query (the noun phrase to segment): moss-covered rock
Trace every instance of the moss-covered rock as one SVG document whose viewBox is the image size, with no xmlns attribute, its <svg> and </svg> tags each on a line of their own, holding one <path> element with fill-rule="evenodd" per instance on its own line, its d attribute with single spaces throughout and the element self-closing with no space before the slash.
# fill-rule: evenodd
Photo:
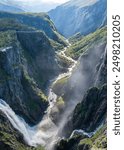
<svg viewBox="0 0 124 150">
<path fill-rule="evenodd" d="M 81 140 L 78 145 L 78 149 L 81 150 L 87 150 L 86 147 L 86 146 L 89 147 L 89 150 L 93 149 L 94 150 L 107 150 L 107 129 L 106 125 L 106 124 L 102 126 L 104 127 L 102 127 L 90 138 L 86 138 Z"/>
<path fill-rule="evenodd" d="M 91 88 L 85 95 L 81 103 L 78 104 L 75 109 L 73 115 L 73 129 L 82 129 L 88 132 L 93 132 L 96 128 L 96 127 L 100 125 L 102 120 L 104 120 L 106 118 L 107 106 L 107 89 L 105 84 L 104 86 L 99 89 L 95 87 Z"/>
<path fill-rule="evenodd" d="M 106 124 L 104 124 L 92 137 L 88 138 L 87 136 L 81 135 L 77 135 L 72 137 L 68 139 L 63 139 L 56 145 L 55 149 L 58 150 L 107 150 L 107 131 Z"/>
<path fill-rule="evenodd" d="M 10 123 L 5 115 L 0 111 L 0 149 L 3 150 L 45 150 L 41 147 L 35 148 L 34 147 L 30 147 L 24 142 L 23 137 L 17 130 L 13 128 L 13 127 Z"/>
</svg>

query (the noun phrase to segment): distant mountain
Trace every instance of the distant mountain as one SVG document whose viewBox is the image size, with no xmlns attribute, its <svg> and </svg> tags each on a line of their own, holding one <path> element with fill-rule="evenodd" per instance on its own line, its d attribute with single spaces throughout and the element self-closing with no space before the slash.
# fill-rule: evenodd
<svg viewBox="0 0 124 150">
<path fill-rule="evenodd" d="M 24 12 L 24 10 L 16 6 L 12 5 L 10 4 L 12 3 L 7 3 L 7 1 L 4 1 L 0 2 L 0 11 L 11 12 Z"/>
<path fill-rule="evenodd" d="M 106 0 L 72 0 L 62 5 L 57 7 L 57 8 L 50 11 L 48 13 L 51 18 L 55 24 L 60 33 L 64 35 L 65 37 L 69 37 L 72 36 L 77 33 L 81 33 L 82 35 L 86 35 L 90 33 L 95 31 L 96 29 L 106 25 L 107 19 L 106 15 L 107 11 L 107 4 Z"/>
<path fill-rule="evenodd" d="M 55 8 L 61 4 L 62 4 L 62 2 L 60 1 L 53 1 L 37 0 L 0 0 L 3 2 L 0 2 L 1 3 L 5 5 L 9 5 L 9 7 L 12 6 L 10 7 L 15 7 L 20 8 L 20 9 L 25 11 L 26 12 L 48 12 L 50 10 Z M 63 3 L 66 2 L 68 0 L 64 0 Z M 9 10 L 10 12 L 10 9 Z M 15 13 L 15 10 L 14 11 Z"/>
</svg>

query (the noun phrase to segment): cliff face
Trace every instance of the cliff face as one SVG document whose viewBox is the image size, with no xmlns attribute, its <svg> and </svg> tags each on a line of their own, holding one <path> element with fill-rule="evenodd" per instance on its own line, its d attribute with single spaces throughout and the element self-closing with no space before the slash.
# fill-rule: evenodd
<svg viewBox="0 0 124 150">
<path fill-rule="evenodd" d="M 95 87 L 91 88 L 85 95 L 81 103 L 78 104 L 75 109 L 73 115 L 73 129 L 82 129 L 88 132 L 93 132 L 96 128 L 97 127 L 101 124 L 104 119 L 105 121 L 107 109 L 107 90 L 106 86 L 103 86 L 103 87 L 99 89 Z"/>
<path fill-rule="evenodd" d="M 60 143 L 57 144 L 55 149 L 58 150 L 107 150 L 107 130 L 106 132 L 107 128 L 105 124 L 101 129 L 94 134 L 91 138 L 89 138 L 84 135 L 77 135 L 66 140 L 66 139 L 61 140 Z"/>
<path fill-rule="evenodd" d="M 72 36 L 77 33 L 81 33 L 82 35 L 86 35 L 105 25 L 106 23 L 106 4 L 106 0 L 94 0 L 90 1 L 86 0 L 85 1 L 77 0 L 76 1 L 72 0 L 62 5 L 57 7 L 57 8 L 52 10 L 48 13 L 51 18 L 55 24 L 59 32 L 65 36 L 68 37 Z M 64 28 L 65 27 L 67 28 Z"/>
<path fill-rule="evenodd" d="M 106 88 L 107 80 L 107 61 L 106 46 L 104 49 L 104 53 L 101 55 L 100 60 L 96 67 L 96 71 L 93 77 L 94 77 L 92 86 L 91 87 L 84 96 L 82 102 L 77 105 L 74 111 L 72 119 L 73 125 L 73 129 L 82 129 L 88 132 L 93 132 L 101 123 L 102 122 L 106 120 L 107 104 L 107 86 Z"/>
<path fill-rule="evenodd" d="M 0 34 L 0 98 L 5 100 L 17 114 L 21 116 L 28 122 L 32 124 L 35 124 L 41 120 L 46 109 L 48 105 L 47 99 L 44 93 L 51 79 L 53 79 L 61 71 L 57 63 L 55 55 L 55 50 L 46 34 L 41 31 L 36 30 L 21 24 L 17 22 L 15 22 L 11 25 L 9 21 L 7 21 L 3 32 L 3 25 Z M 12 28 L 11 30 L 6 28 L 8 27 Z M 17 28 L 22 30 L 18 31 L 17 32 Z"/>
</svg>

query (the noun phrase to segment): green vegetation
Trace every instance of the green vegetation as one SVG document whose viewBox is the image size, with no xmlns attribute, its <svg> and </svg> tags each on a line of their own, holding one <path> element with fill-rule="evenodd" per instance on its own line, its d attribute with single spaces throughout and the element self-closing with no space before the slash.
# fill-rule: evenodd
<svg viewBox="0 0 124 150">
<path fill-rule="evenodd" d="M 6 149 L 4 150 L 12 150 L 10 149 L 15 150 L 43 150 L 45 149 L 41 146 L 40 146 L 36 148 L 30 147 L 25 144 L 23 140 L 23 136 L 18 132 L 14 129 L 12 127 L 10 124 L 2 114 L 0 111 L 0 117 L 3 121 L 2 123 L 0 119 L 0 149 L 2 150 Z"/>
<path fill-rule="evenodd" d="M 21 31 L 33 31 L 35 28 L 27 26 L 27 25 L 20 23 L 16 20 L 9 18 L 11 19 L 2 18 L 4 19 L 0 19 L 0 31 L 5 31 L 10 30 L 14 31 L 12 30 Z"/>
<path fill-rule="evenodd" d="M 91 146 L 93 150 L 107 150 L 107 138 L 106 131 L 107 133 L 106 129 L 107 131 L 106 127 L 107 128 L 105 124 L 102 128 L 97 131 L 95 135 L 92 136 L 94 137 L 82 139 L 79 144 L 79 147 L 82 147 L 82 145 L 90 145 L 90 148 Z"/>
<path fill-rule="evenodd" d="M 12 79 L 5 71 L 5 70 L 2 69 L 0 65 L 0 84 L 2 84 L 9 80 L 13 80 Z"/>
<path fill-rule="evenodd" d="M 50 40 L 51 45 L 53 46 L 56 51 L 61 50 L 66 46 L 64 45 L 63 45 L 53 40 Z M 65 44 L 66 44 L 66 43 L 65 42 Z"/>
<path fill-rule="evenodd" d="M 68 78 L 68 76 L 67 76 L 65 77 L 64 77 L 56 82 L 53 86 L 56 86 L 61 85 L 61 86 L 65 84 L 67 82 Z"/>
<path fill-rule="evenodd" d="M 68 68 L 71 66 L 72 66 L 73 62 L 70 60 L 69 60 L 64 56 L 58 53 L 57 56 L 59 64 L 63 67 Z"/>
<path fill-rule="evenodd" d="M 67 139 L 62 139 L 57 145 L 57 150 L 66 150 L 64 149 L 71 150 L 107 150 L 107 140 L 106 136 L 107 138 L 106 131 L 107 133 L 106 129 L 107 131 L 106 127 L 107 128 L 105 124 L 104 126 L 99 129 L 96 133 L 95 135 L 94 135 L 90 138 L 89 138 L 84 135 L 76 135 L 71 138 Z"/>
<path fill-rule="evenodd" d="M 45 13 L 44 12 L 38 13 L 24 12 L 25 13 L 20 13 L 20 15 L 22 15 L 26 17 L 30 17 L 39 19 L 44 20 L 49 23 L 50 26 L 55 30 L 56 30 L 53 22 L 51 21 L 49 16 Z"/>
<path fill-rule="evenodd" d="M 10 46 L 14 43 L 16 42 L 16 37 L 15 39 L 16 34 L 13 30 L 13 33 L 12 31 L 8 31 L 4 32 L 0 31 L 0 49 L 5 47 Z"/>
<path fill-rule="evenodd" d="M 15 150 L 44 150 L 43 146 L 42 148 L 41 146 L 36 148 L 30 147 L 27 146 L 18 141 L 17 140 L 15 136 L 11 134 L 4 132 L 0 131 L 0 135 L 1 137 L 0 142 L 3 143 L 4 143 L 4 145 L 7 149 L 6 150 L 12 149 Z"/>
<path fill-rule="evenodd" d="M 67 49 L 66 54 L 67 55 L 73 58 L 74 59 L 78 59 L 80 55 L 81 55 L 89 49 L 94 47 L 94 45 L 97 45 L 99 43 L 106 43 L 107 35 L 106 27 L 102 27 L 104 28 L 99 29 L 93 33 L 90 34 L 82 38 L 77 42 L 73 44 Z"/>
<path fill-rule="evenodd" d="M 73 128 L 80 129 L 87 129 L 86 132 L 91 132 L 95 130 L 99 123 L 102 117 L 103 120 L 106 116 L 106 112 L 107 94 L 107 89 L 106 84 L 99 88 L 95 87 L 90 88 L 84 96 L 84 97 L 81 103 L 78 104 L 75 109 L 73 115 Z M 94 115 L 96 119 L 95 118 L 95 123 L 94 120 Z M 100 108 L 100 112 L 99 109 L 99 107 Z M 87 127 L 88 127 L 89 127 L 88 130 Z M 99 111 L 99 114 L 98 112 Z"/>
<path fill-rule="evenodd" d="M 78 33 L 69 38 L 69 42 L 72 44 L 74 44 L 74 43 L 79 41 L 85 36 L 81 35 L 81 33 Z"/>
<path fill-rule="evenodd" d="M 46 55 L 52 51 L 53 51 L 54 54 L 54 48 L 50 45 L 50 41 L 48 37 L 40 29 L 40 32 L 37 32 L 38 30 L 24 24 L 21 24 L 18 19 L 14 18 L 6 18 L 6 13 L 1 17 L 1 12 L 0 15 L 1 19 L 0 20 L 0 83 L 1 89 L 0 91 L 1 97 L 6 99 L 11 103 L 12 103 L 10 93 L 8 92 L 7 91 L 11 91 L 11 93 L 17 102 L 21 106 L 17 108 L 17 106 L 13 104 L 13 109 L 16 113 L 16 111 L 21 112 L 21 114 L 25 116 L 27 122 L 35 123 L 41 119 L 48 105 L 47 97 L 45 95 L 43 91 L 42 84 L 43 86 L 46 81 L 46 73 L 44 76 L 44 72 L 40 70 L 40 64 L 38 67 L 39 61 L 36 56 L 42 56 L 46 51 Z M 5 88 L 7 94 L 3 95 L 2 91 L 5 91 Z M 20 103 L 20 99 L 23 103 L 23 107 Z M 30 35 L 28 31 L 37 31 L 35 32 L 31 32 Z M 24 32 L 17 32 L 18 30 L 22 30 Z M 27 112 L 22 112 L 24 111 L 25 107 Z M 10 49 L 6 49 L 7 47 L 11 47 Z M 42 59 L 41 57 L 38 59 Z M 43 78 L 45 75 L 45 79 Z M 11 86 L 11 90 L 9 89 Z M 44 45 L 42 44 L 45 43 Z M 42 60 L 41 63 L 42 65 Z M 49 71 L 48 74 L 49 76 Z M 40 118 L 39 116 L 40 113 Z"/>
<path fill-rule="evenodd" d="M 44 103 L 47 103 L 47 98 L 43 92 L 42 93 L 41 89 L 39 89 L 34 79 L 30 77 L 28 73 L 25 71 L 24 72 L 23 82 L 24 88 L 25 86 L 27 91 L 29 98 L 28 102 L 27 100 L 28 104 L 27 102 L 28 108 L 29 108 L 33 111 L 37 111 L 39 106 L 38 105 L 35 101 L 36 100 L 31 96 L 29 95 L 32 95 L 28 93 L 31 92 L 35 95 L 35 99 L 37 97 L 37 99 L 39 99 L 42 103 L 46 104 Z"/>
<path fill-rule="evenodd" d="M 57 107 L 60 109 L 62 109 L 65 105 L 64 99 L 61 97 L 60 96 L 57 100 Z"/>
</svg>

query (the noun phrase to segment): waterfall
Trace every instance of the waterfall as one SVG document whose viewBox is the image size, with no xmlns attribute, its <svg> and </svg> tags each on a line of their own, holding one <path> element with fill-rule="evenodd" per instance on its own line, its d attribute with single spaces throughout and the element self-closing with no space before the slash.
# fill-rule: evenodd
<svg viewBox="0 0 124 150">
<path fill-rule="evenodd" d="M 49 142 L 51 143 L 53 137 L 55 138 L 58 132 L 58 128 L 57 127 L 52 121 L 50 117 L 50 113 L 55 104 L 57 97 L 57 95 L 51 91 L 53 90 L 51 89 L 50 89 L 48 98 L 49 102 L 49 106 L 47 110 L 45 115 L 42 120 L 39 124 L 33 127 L 31 127 L 26 123 L 24 119 L 17 115 L 15 113 L 10 107 L 4 100 L 0 99 L 0 109 L 6 116 L 14 128 L 16 129 L 22 134 L 25 141 L 28 145 L 36 147 L 37 145 L 41 145 L 45 147 L 49 144 Z"/>
<path fill-rule="evenodd" d="M 34 144 L 31 138 L 35 132 L 35 128 L 31 128 L 21 117 L 17 116 L 14 112 L 10 107 L 4 100 L 0 99 L 0 109 L 6 116 L 9 120 L 11 124 L 12 124 L 14 128 L 18 130 L 24 137 L 24 140 L 30 145 L 34 146 Z"/>
<path fill-rule="evenodd" d="M 15 113 L 10 107 L 4 100 L 0 99 L 0 109 L 6 116 L 14 128 L 18 130 L 23 136 L 24 139 L 28 145 L 36 147 L 38 145 L 46 146 L 46 142 L 54 135 L 56 135 L 57 129 L 57 127 L 55 125 L 47 115 L 43 117 L 45 118 L 37 125 L 33 127 L 31 127 L 23 120 L 25 119 L 23 119 L 17 115 Z"/>
</svg>

